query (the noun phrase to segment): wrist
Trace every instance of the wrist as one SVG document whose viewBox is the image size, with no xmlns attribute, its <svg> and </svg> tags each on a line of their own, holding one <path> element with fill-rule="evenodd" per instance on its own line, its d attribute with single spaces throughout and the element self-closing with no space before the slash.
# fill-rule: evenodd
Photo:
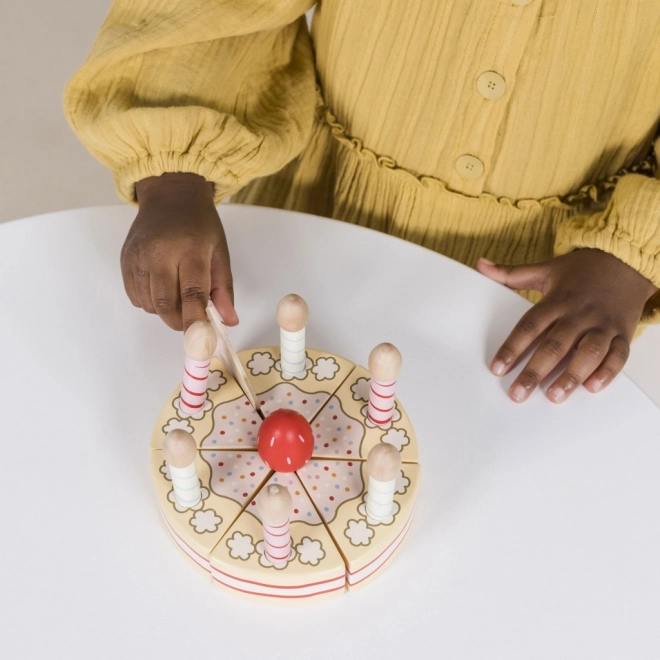
<svg viewBox="0 0 660 660">
<path fill-rule="evenodd" d="M 143 179 L 135 183 L 135 190 L 138 203 L 141 206 L 152 203 L 175 202 L 208 202 L 213 205 L 214 184 L 198 174 L 184 172 L 173 172 Z"/>
<path fill-rule="evenodd" d="M 584 248 L 584 251 L 590 251 L 602 255 L 606 255 L 609 260 L 617 264 L 623 264 L 626 268 L 635 273 L 636 277 L 635 278 L 639 284 L 641 289 L 646 296 L 647 300 L 658 292 L 658 287 L 648 278 L 637 270 L 615 255 L 598 248 Z"/>
</svg>

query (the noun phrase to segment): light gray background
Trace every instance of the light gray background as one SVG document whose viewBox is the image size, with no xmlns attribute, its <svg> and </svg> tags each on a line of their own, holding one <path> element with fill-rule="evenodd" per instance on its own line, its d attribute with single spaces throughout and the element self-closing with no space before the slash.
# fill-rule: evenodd
<svg viewBox="0 0 660 660">
<path fill-rule="evenodd" d="M 0 77 L 3 101 L 0 105 L 0 126 L 2 130 L 2 148 L 0 152 L 0 222 L 63 209 L 112 204 L 117 202 L 110 173 L 90 156 L 71 132 L 62 114 L 62 91 L 67 80 L 84 59 L 110 4 L 106 1 L 74 0 L 28 0 L 24 2 L 3 3 L 0 25 Z M 626 371 L 656 402 L 660 404 L 660 327 L 653 327 L 637 342 Z"/>
</svg>

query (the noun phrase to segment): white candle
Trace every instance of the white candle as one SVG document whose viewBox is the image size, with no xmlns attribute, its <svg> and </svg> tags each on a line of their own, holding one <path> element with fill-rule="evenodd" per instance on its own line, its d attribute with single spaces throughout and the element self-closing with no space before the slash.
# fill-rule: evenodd
<svg viewBox="0 0 660 660">
<path fill-rule="evenodd" d="M 176 501 L 182 508 L 192 508 L 201 501 L 201 492 L 199 479 L 196 466 L 197 447 L 193 436 L 188 432 L 178 429 L 174 429 L 167 434 L 163 441 L 163 454 L 171 476 Z"/>
<path fill-rule="evenodd" d="M 401 468 L 401 456 L 396 447 L 387 443 L 382 443 L 372 448 L 367 456 L 368 488 L 366 503 L 366 509 L 368 521 L 373 522 L 381 522 L 391 516 L 393 508 L 396 479 Z"/>
<path fill-rule="evenodd" d="M 306 366 L 305 328 L 308 320 L 309 313 L 307 305 L 303 298 L 295 294 L 289 294 L 279 302 L 276 313 L 277 322 L 280 327 L 280 364 L 283 375 L 291 377 L 299 376 L 305 372 Z"/>
</svg>

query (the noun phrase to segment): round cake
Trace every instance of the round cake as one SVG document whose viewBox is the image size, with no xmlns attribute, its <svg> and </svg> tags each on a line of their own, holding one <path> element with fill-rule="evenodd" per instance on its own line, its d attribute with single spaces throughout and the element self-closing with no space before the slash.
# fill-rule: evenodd
<svg viewBox="0 0 660 660">
<path fill-rule="evenodd" d="M 391 419 L 384 423 L 374 417 L 369 398 L 376 382 L 378 365 L 370 365 L 375 375 L 341 357 L 305 347 L 300 370 L 294 375 L 282 367 L 280 346 L 239 351 L 232 366 L 217 357 L 196 363 L 206 370 L 206 391 L 199 393 L 193 408 L 185 400 L 197 377 L 187 362 L 182 385 L 178 386 L 160 411 L 151 439 L 152 471 L 160 510 L 168 532 L 185 555 L 222 587 L 254 596 L 291 599 L 318 598 L 362 585 L 384 567 L 400 546 L 410 526 L 416 503 L 420 474 L 417 443 L 412 424 L 400 402 L 392 394 Z M 274 471 L 269 464 L 269 454 L 257 450 L 260 427 L 274 411 L 297 424 L 300 415 L 310 424 L 313 449 L 297 460 L 295 471 Z M 282 561 L 273 562 L 266 548 L 261 506 L 258 502 L 262 490 L 273 485 L 285 487 L 290 495 L 290 544 Z M 370 475 L 367 460 L 371 450 L 384 442 L 394 447 L 401 456 L 391 483 L 393 497 L 383 517 L 367 511 Z M 167 462 L 163 442 L 173 431 L 192 435 L 191 474 L 183 474 L 172 457 Z M 173 479 L 180 485 L 187 484 L 197 503 L 188 507 L 180 489 L 175 493 Z M 380 483 L 371 471 L 372 491 Z M 278 437 L 268 429 L 268 439 Z"/>
</svg>

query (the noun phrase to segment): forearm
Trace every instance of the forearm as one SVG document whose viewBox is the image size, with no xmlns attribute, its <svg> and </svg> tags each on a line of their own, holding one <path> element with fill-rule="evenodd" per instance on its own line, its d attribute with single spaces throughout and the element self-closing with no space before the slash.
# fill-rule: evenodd
<svg viewBox="0 0 660 660">
<path fill-rule="evenodd" d="M 312 3 L 300 0 L 283 2 L 207 2 L 202 10 L 190 1 L 167 5 L 145 1 L 132 3 L 116 1 L 87 62 L 72 79 L 65 93 L 65 114 L 82 141 L 97 158 L 113 169 L 119 195 L 128 201 L 136 201 L 135 182 L 167 172 L 186 172 L 200 175 L 213 183 L 216 203 L 254 178 L 279 170 L 301 151 L 311 132 L 316 100 L 312 46 L 303 13 Z"/>
</svg>

